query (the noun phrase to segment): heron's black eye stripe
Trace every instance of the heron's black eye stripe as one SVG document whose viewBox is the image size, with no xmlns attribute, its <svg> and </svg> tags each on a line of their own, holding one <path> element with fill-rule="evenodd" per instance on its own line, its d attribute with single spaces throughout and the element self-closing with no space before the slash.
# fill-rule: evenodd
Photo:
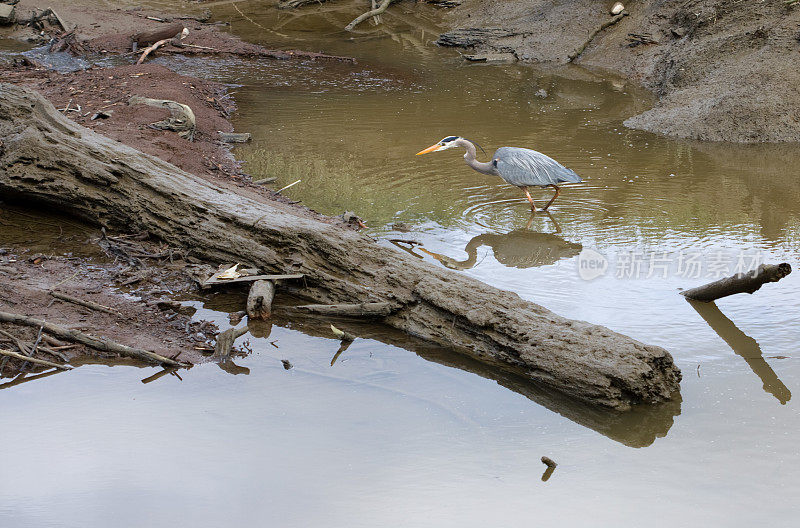
<svg viewBox="0 0 800 528">
<path fill-rule="evenodd" d="M 456 140 L 459 137 L 455 136 L 451 136 L 444 138 L 441 142 L 441 143 L 445 143 Z"/>
</svg>

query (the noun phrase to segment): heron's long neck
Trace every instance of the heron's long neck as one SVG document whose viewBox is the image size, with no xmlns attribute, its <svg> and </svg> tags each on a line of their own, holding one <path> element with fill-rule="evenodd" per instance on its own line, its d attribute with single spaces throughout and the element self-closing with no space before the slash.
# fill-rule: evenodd
<svg viewBox="0 0 800 528">
<path fill-rule="evenodd" d="M 467 140 L 461 138 L 456 140 L 458 145 L 464 147 L 466 151 L 464 158 L 467 164 L 476 171 L 483 174 L 492 175 L 496 174 L 494 165 L 490 162 L 485 163 L 477 161 L 476 156 L 476 148 L 474 144 Z"/>
</svg>

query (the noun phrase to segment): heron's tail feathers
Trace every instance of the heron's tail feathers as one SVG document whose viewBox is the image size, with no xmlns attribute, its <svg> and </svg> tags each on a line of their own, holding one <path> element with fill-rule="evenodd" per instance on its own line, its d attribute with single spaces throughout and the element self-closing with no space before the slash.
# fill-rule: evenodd
<svg viewBox="0 0 800 528">
<path fill-rule="evenodd" d="M 558 178 L 558 183 L 578 183 L 582 182 L 581 177 L 576 173 L 570 169 L 564 168 L 559 172 Z"/>
</svg>

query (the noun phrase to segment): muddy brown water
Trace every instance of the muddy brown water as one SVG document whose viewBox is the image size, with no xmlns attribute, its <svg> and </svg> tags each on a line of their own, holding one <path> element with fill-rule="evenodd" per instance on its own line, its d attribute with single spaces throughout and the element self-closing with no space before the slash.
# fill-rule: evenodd
<svg viewBox="0 0 800 528">
<path fill-rule="evenodd" d="M 283 320 L 247 339 L 254 352 L 226 370 L 208 364 L 143 385 L 154 369 L 89 366 L 1 391 L 5 421 L 0 436 L 5 447 L 0 482 L 0 518 L 4 526 L 504 526 L 556 521 L 559 526 L 790 526 L 797 516 L 800 413 L 794 396 L 800 388 L 800 272 L 751 296 L 739 295 L 710 306 L 692 307 L 677 292 L 758 261 L 798 263 L 800 202 L 797 146 L 734 146 L 672 141 L 621 127 L 622 120 L 649 105 L 649 97 L 618 79 L 576 69 L 554 72 L 515 65 L 472 65 L 432 46 L 438 14 L 429 9 L 406 18 L 402 4 L 378 28 L 367 24 L 353 37 L 338 30 L 359 11 L 346 2 L 305 16 L 238 4 L 260 29 L 227 5 L 213 7 L 215 16 L 232 22 L 232 31 L 252 41 L 358 56 L 358 68 L 334 64 L 174 61 L 172 66 L 236 84 L 237 130 L 251 132 L 255 141 L 235 150 L 255 177 L 278 177 L 278 187 L 303 179 L 285 194 L 329 215 L 351 210 L 366 219 L 372 236 L 420 241 L 419 256 L 520 294 L 563 315 L 598 323 L 670 350 L 682 370 L 681 403 L 621 421 L 590 413 L 514 380 L 496 378 L 468 362 L 370 328 L 330 365 L 339 344 L 323 331 Z M 414 153 L 451 133 L 480 142 L 489 153 L 502 144 L 531 147 L 554 156 L 586 178 L 584 184 L 565 188 L 551 215 L 530 216 L 519 190 L 470 171 L 456 151 L 416 157 Z M 221 295 L 194 301 L 198 316 L 228 326 L 225 312 L 239 309 L 237 298 Z M 559 462 L 554 474 L 543 483 L 543 454 Z M 411 225 L 411 233 L 391 227 L 400 222 Z M 288 358 L 295 367 L 286 371 L 279 360 Z"/>
</svg>

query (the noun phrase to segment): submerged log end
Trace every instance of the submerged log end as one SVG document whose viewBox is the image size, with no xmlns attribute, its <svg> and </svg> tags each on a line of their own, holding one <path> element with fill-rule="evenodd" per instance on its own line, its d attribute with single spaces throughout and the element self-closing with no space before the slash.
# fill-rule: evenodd
<svg viewBox="0 0 800 528">
<path fill-rule="evenodd" d="M 626 411 L 637 405 L 648 405 L 659 404 L 673 400 L 680 392 L 681 371 L 675 364 L 671 354 L 661 347 L 644 344 L 596 325 L 582 323 L 585 327 L 585 339 L 577 340 L 574 335 L 566 336 L 570 348 L 562 350 L 558 347 L 558 357 L 568 359 L 548 363 L 548 377 L 555 375 L 559 378 L 555 388 L 587 402 L 620 411 Z M 544 362 L 540 354 L 530 355 L 524 354 L 520 357 L 527 359 L 531 365 L 541 366 Z M 550 384 L 547 379 L 542 379 L 538 368 L 530 371 L 530 378 Z M 592 335 L 603 335 L 603 340 L 594 340 Z"/>
<path fill-rule="evenodd" d="M 438 340 L 439 344 L 457 349 L 482 361 L 504 366 L 539 387 L 555 390 L 582 402 L 624 412 L 636 404 L 656 404 L 670 401 L 679 394 L 681 374 L 670 353 L 663 348 L 645 344 L 599 325 L 568 319 L 555 314 L 510 292 L 501 292 L 486 286 L 467 284 L 468 278 L 458 276 L 445 279 L 432 275 L 417 283 L 414 291 L 422 302 L 414 303 L 386 319 L 410 333 L 433 340 L 434 332 L 442 323 L 442 313 L 463 315 L 446 319 L 447 339 Z M 469 339 L 462 339 L 464 330 Z"/>
</svg>

